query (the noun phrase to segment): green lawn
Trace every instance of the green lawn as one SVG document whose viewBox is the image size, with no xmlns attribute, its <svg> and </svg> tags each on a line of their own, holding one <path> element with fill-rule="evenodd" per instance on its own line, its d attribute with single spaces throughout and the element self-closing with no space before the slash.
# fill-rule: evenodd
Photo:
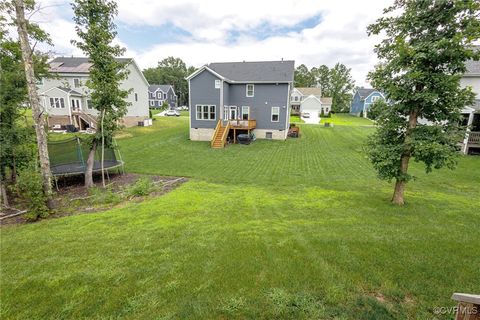
<svg viewBox="0 0 480 320">
<path fill-rule="evenodd" d="M 340 125 L 330 128 L 301 124 L 302 138 L 284 141 L 257 141 L 250 146 L 234 145 L 222 150 L 211 150 L 208 142 L 188 142 L 188 117 L 157 118 L 153 127 L 134 128 L 123 131 L 118 140 L 129 172 L 192 177 L 190 181 L 169 194 L 140 203 L 131 203 L 105 212 L 49 220 L 28 225 L 1 228 L 1 318 L 32 319 L 44 318 L 211 319 L 434 319 L 433 309 L 438 306 L 453 306 L 450 296 L 454 292 L 480 292 L 480 258 L 478 253 L 480 218 L 479 205 L 480 157 L 461 157 L 457 171 L 442 170 L 427 175 L 413 163 L 412 170 L 419 178 L 408 186 L 406 207 L 398 208 L 388 204 L 393 185 L 377 180 L 362 150 L 362 144 L 373 129 L 367 120 L 337 114 L 333 119 Z M 453 315 L 439 315 L 437 319 L 452 319 Z"/>
</svg>

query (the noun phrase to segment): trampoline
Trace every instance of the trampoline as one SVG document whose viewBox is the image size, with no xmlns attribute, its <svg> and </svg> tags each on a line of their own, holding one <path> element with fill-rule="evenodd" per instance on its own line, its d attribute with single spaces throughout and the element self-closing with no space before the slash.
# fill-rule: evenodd
<svg viewBox="0 0 480 320">
<path fill-rule="evenodd" d="M 48 150 L 49 154 L 51 171 L 53 176 L 56 177 L 84 174 L 86 169 L 86 161 L 90 150 L 88 145 L 79 137 L 74 137 L 70 139 L 58 141 L 50 141 L 48 144 Z M 114 142 L 115 148 L 104 148 L 104 169 L 108 174 L 108 170 L 113 169 L 117 169 L 122 172 L 124 172 L 123 162 L 119 151 L 115 141 Z M 97 148 L 94 158 L 93 172 L 97 172 L 101 171 L 101 148 Z"/>
</svg>

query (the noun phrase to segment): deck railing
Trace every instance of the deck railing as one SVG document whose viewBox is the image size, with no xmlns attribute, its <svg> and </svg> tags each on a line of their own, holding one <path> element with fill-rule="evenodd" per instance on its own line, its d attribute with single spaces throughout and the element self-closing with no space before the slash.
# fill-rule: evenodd
<svg viewBox="0 0 480 320">
<path fill-rule="evenodd" d="M 480 145 L 480 132 L 469 132 L 468 140 L 468 144 L 471 144 Z"/>
<path fill-rule="evenodd" d="M 214 131 L 214 133 L 212 137 L 211 143 L 211 147 L 213 147 L 214 142 L 218 132 L 221 126 L 221 121 L 218 121 Z"/>
<path fill-rule="evenodd" d="M 237 129 L 252 129 L 256 128 L 256 120 L 243 120 L 237 119 L 239 120 L 229 120 L 228 122 L 232 128 Z"/>
</svg>

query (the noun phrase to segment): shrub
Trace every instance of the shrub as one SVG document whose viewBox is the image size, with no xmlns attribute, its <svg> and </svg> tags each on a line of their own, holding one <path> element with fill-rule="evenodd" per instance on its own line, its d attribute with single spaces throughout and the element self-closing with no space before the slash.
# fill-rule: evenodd
<svg viewBox="0 0 480 320">
<path fill-rule="evenodd" d="M 17 186 L 20 197 L 24 199 L 28 202 L 28 211 L 24 216 L 29 220 L 34 221 L 40 218 L 44 218 L 49 215 L 49 211 L 46 205 L 46 201 L 47 199 L 43 191 L 42 183 L 42 179 L 40 174 L 37 169 L 34 165 L 30 165 L 19 172 L 17 179 Z"/>
<path fill-rule="evenodd" d="M 93 187 L 95 188 L 90 188 L 88 192 L 92 196 L 91 200 L 93 204 L 116 204 L 120 202 L 122 200 L 120 195 L 116 193 L 110 188 L 101 188 Z"/>
<path fill-rule="evenodd" d="M 153 118 L 153 114 L 151 109 L 149 109 L 149 118 L 152 119 Z"/>
<path fill-rule="evenodd" d="M 154 185 L 151 179 L 147 177 L 143 177 L 139 179 L 134 183 L 134 184 L 127 187 L 125 191 L 127 196 L 145 196 L 151 193 L 153 189 Z"/>
</svg>

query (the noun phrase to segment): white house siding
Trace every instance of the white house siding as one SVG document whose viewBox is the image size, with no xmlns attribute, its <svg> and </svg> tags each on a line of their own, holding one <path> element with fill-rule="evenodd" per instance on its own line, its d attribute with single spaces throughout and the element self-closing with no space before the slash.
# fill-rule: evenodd
<svg viewBox="0 0 480 320">
<path fill-rule="evenodd" d="M 303 112 L 314 113 L 318 115 L 321 111 L 322 107 L 322 103 L 316 98 L 312 97 L 308 97 L 301 103 L 300 108 L 300 112 L 303 113 Z"/>
<path fill-rule="evenodd" d="M 480 99 L 480 76 L 472 76 L 470 77 L 463 77 L 460 82 L 462 87 L 466 87 L 468 86 L 472 87 L 472 91 L 475 92 L 477 100 L 478 99 Z"/>
<path fill-rule="evenodd" d="M 131 93 L 128 95 L 127 100 L 133 104 L 128 107 L 127 117 L 148 117 L 149 113 L 148 86 L 141 74 L 141 71 L 137 69 L 133 62 L 128 65 L 129 77 L 120 85 L 121 89 L 128 90 L 133 89 Z M 138 101 L 135 101 L 135 92 L 138 96 Z"/>
</svg>

